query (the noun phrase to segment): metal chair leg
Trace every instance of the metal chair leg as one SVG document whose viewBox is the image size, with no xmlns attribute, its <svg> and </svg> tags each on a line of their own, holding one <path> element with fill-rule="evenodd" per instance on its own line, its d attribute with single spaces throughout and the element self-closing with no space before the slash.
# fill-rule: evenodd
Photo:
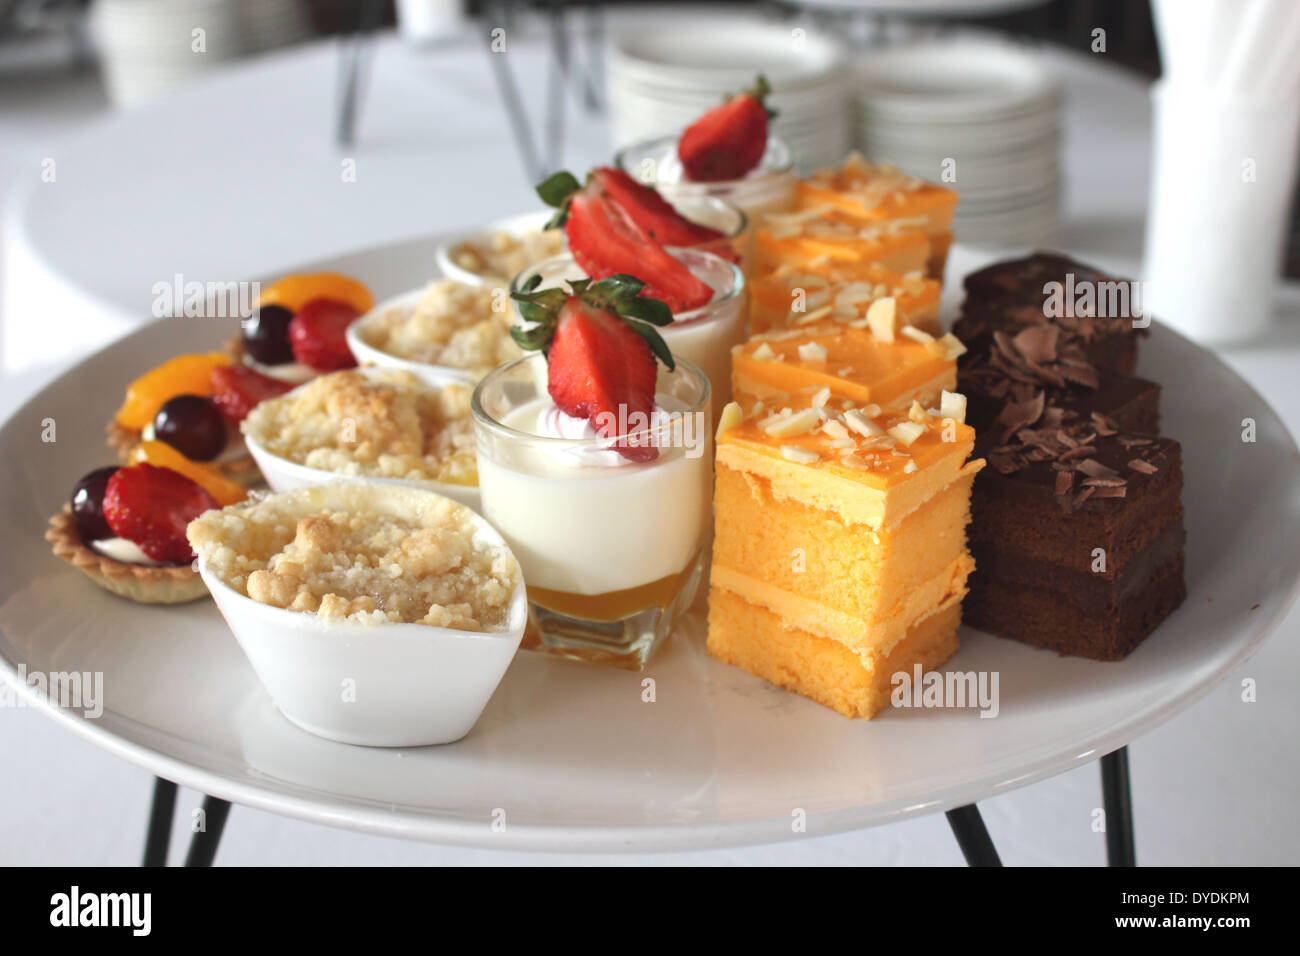
<svg viewBox="0 0 1300 956">
<path fill-rule="evenodd" d="M 142 865 L 146 867 L 160 867 L 166 865 L 177 792 L 176 783 L 157 777 L 155 781 Z"/>
<path fill-rule="evenodd" d="M 1127 747 L 1122 747 L 1100 759 L 1105 816 L 1108 865 L 1114 867 L 1136 867 L 1135 842 Z"/>
<path fill-rule="evenodd" d="M 975 803 L 948 810 L 946 815 L 951 828 L 969 866 L 994 867 L 1002 864 Z"/>
<path fill-rule="evenodd" d="M 212 865 L 231 806 L 228 802 L 211 796 L 205 796 L 203 806 L 205 828 L 193 835 L 185 863 L 185 867 L 207 867 Z"/>
</svg>

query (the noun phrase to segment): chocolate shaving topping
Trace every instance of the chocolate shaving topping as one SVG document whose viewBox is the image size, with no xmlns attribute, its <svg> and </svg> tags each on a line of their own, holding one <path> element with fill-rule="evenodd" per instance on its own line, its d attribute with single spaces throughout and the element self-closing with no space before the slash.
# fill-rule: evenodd
<svg viewBox="0 0 1300 956">
<path fill-rule="evenodd" d="M 1071 491 L 1073 484 L 1073 472 L 1068 470 L 1057 471 L 1055 482 L 1055 494 L 1062 497 Z"/>
<path fill-rule="evenodd" d="M 1015 335 L 1011 340 L 1011 344 L 1025 360 L 1036 364 L 1051 363 L 1057 361 L 1057 346 L 1060 330 L 1054 325 L 1035 325 L 1027 327 Z"/>
<path fill-rule="evenodd" d="M 1001 443 L 1004 444 L 1021 429 L 1036 422 L 1043 412 L 1045 405 L 1045 394 L 1039 391 L 1035 396 L 1022 402 L 1011 403 L 1004 407 L 995 421 L 995 425 L 1000 425 L 1003 429 Z"/>
<path fill-rule="evenodd" d="M 1092 487 L 1105 488 L 1123 487 L 1127 484 L 1126 479 L 1119 477 L 1112 478 L 1108 477 L 1101 478 L 1095 477 L 1090 477 L 1083 480 L 1083 485 Z"/>
<path fill-rule="evenodd" d="M 1073 505 L 1074 509 L 1078 509 L 1084 503 L 1096 493 L 1097 489 L 1094 487 L 1086 487 L 1074 498 Z"/>
<path fill-rule="evenodd" d="M 1125 498 L 1127 494 L 1127 487 L 1122 484 L 1119 485 L 1095 486 L 1091 489 L 1095 492 L 1094 497 L 1099 498 Z"/>
<path fill-rule="evenodd" d="M 1091 458 L 1087 458 L 1080 462 L 1078 466 L 1078 470 L 1092 478 L 1111 478 L 1118 477 L 1118 473 L 1113 469 Z"/>
<path fill-rule="evenodd" d="M 1133 470 L 1146 475 L 1155 474 L 1158 470 L 1157 466 L 1143 459 L 1138 458 L 1128 462 L 1128 467 Z"/>
<path fill-rule="evenodd" d="M 1147 438 L 1140 438 L 1128 436 L 1122 436 L 1117 440 L 1127 449 L 1147 445 L 1151 443 L 1153 439 Z"/>
</svg>

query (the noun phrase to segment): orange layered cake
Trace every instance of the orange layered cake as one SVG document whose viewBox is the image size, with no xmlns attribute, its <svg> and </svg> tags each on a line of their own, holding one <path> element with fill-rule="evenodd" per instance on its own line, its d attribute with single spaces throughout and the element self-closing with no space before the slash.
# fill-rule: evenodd
<svg viewBox="0 0 1300 956">
<path fill-rule="evenodd" d="M 969 460 L 975 432 L 964 424 L 965 399 L 945 390 L 931 412 L 917 402 L 904 409 L 826 401 L 822 392 L 777 411 L 746 415 L 736 403 L 728 407 L 720 423 L 716 464 L 715 519 L 708 647 L 713 656 L 852 717 L 871 718 L 888 700 L 893 673 L 936 667 L 955 650 L 961 600 L 973 565 L 965 541 L 971 483 L 984 462 Z"/>
<path fill-rule="evenodd" d="M 907 407 L 914 399 L 926 406 L 937 405 L 941 391 L 956 387 L 956 358 L 965 350 L 951 334 L 938 338 L 911 325 L 894 326 L 898 312 L 888 297 L 873 308 L 870 318 L 878 326 L 873 330 L 868 319 L 844 325 L 829 322 L 763 333 L 732 349 L 732 395 L 750 413 L 754 402 L 761 401 L 772 412 L 790 404 L 790 396 L 803 395 L 803 402 L 825 390 L 825 399 L 838 408 L 844 399 L 860 404 Z"/>
<path fill-rule="evenodd" d="M 924 229 L 905 220 L 869 221 L 841 212 L 828 205 L 769 216 L 755 234 L 754 271 L 759 276 L 785 265 L 800 268 L 816 268 L 840 265 L 875 264 L 897 273 L 924 270 L 931 257 L 931 244 Z"/>
<path fill-rule="evenodd" d="M 932 277 L 941 279 L 952 237 L 952 221 L 957 195 L 953 190 L 906 174 L 887 164 L 872 164 L 854 152 L 839 169 L 822 169 L 797 185 L 795 202 L 796 210 L 820 213 L 824 210 L 832 210 L 858 222 L 874 224 L 892 224 L 900 228 L 920 228 L 928 237 L 931 247 L 925 271 Z"/>
<path fill-rule="evenodd" d="M 805 325 L 824 320 L 847 323 L 863 320 L 872 303 L 886 297 L 893 298 L 907 323 L 931 332 L 937 331 L 940 300 L 940 284 L 918 272 L 900 274 L 871 263 L 843 263 L 838 265 L 807 268 L 784 265 L 751 280 L 750 332 L 756 333 Z"/>
</svg>

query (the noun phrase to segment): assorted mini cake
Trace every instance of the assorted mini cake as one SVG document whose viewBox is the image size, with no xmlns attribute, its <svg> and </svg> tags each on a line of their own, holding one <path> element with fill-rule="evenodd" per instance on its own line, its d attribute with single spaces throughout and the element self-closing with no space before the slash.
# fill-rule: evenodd
<svg viewBox="0 0 1300 956">
<path fill-rule="evenodd" d="M 468 631 L 503 631 L 521 575 L 517 564 L 506 548 L 482 539 L 477 518 L 470 509 L 446 498 L 411 489 L 332 484 L 279 493 L 205 514 L 188 524 L 188 539 L 204 568 L 235 592 L 270 606 L 316 615 L 326 621 L 367 625 L 389 623 L 423 624 Z"/>
<path fill-rule="evenodd" d="M 322 376 L 284 396 L 261 403 L 246 417 L 241 428 L 250 443 L 274 456 L 319 471 L 349 476 L 437 482 L 468 486 L 477 484 L 473 431 L 469 416 L 470 387 L 464 384 L 432 385 L 416 374 L 400 369 L 368 369 L 342 370 Z"/>
<path fill-rule="evenodd" d="M 1018 261 L 998 263 L 968 277 L 962 316 L 956 327 L 970 334 L 972 349 L 960 361 L 959 383 L 971 396 L 972 419 L 980 431 L 979 449 L 991 465 L 976 480 L 972 503 L 971 544 L 977 563 L 966 605 L 968 623 L 992 633 L 1062 653 L 1104 660 L 1123 659 L 1184 600 L 1181 451 L 1177 441 L 1159 437 L 1159 385 L 1130 375 L 1147 322 L 1131 310 L 1089 307 L 1085 299 L 1065 292 L 1127 282 L 1058 255 L 1040 253 Z"/>
<path fill-rule="evenodd" d="M 916 271 L 903 275 L 871 263 L 863 264 L 846 263 L 816 267 L 782 265 L 750 280 L 751 305 L 749 327 L 751 334 L 796 327 L 822 321 L 845 323 L 861 322 L 873 303 L 883 298 L 891 298 L 905 318 L 905 323 L 938 335 L 938 312 L 940 301 L 940 284 Z"/>
<path fill-rule="evenodd" d="M 87 575 L 99 586 L 119 596 L 142 603 L 161 604 L 183 603 L 205 596 L 206 590 L 192 566 L 194 556 L 184 532 L 190 520 L 223 503 L 194 481 L 177 471 L 145 463 L 128 466 L 109 466 L 89 472 L 75 486 L 68 504 L 51 518 L 45 535 L 56 555 Z"/>
<path fill-rule="evenodd" d="M 953 190 L 906 174 L 888 164 L 873 164 L 857 153 L 852 153 L 840 168 L 819 170 L 796 186 L 795 208 L 799 210 L 833 209 L 857 221 L 920 227 L 929 239 L 930 251 L 925 267 L 930 278 L 942 279 L 948 251 L 952 241 L 952 221 L 957 195 Z"/>
<path fill-rule="evenodd" d="M 352 333 L 365 345 L 395 359 L 463 372 L 468 380 L 477 380 L 493 368 L 519 357 L 522 353 L 509 336 L 510 312 L 503 290 L 482 286 L 474 286 L 452 279 L 442 279 L 430 283 L 418 300 L 408 305 L 396 304 L 379 310 L 356 325 Z"/>
<path fill-rule="evenodd" d="M 856 218 L 827 205 L 769 216 L 755 235 L 755 263 L 758 273 L 763 274 L 783 265 L 803 269 L 815 269 L 825 266 L 848 266 L 871 263 L 901 274 L 924 270 L 931 255 L 931 242 L 920 221 L 900 220 L 873 221 Z"/>
<path fill-rule="evenodd" d="M 916 403 L 906 410 L 810 403 L 748 418 L 733 404 L 718 428 L 708 649 L 716 657 L 852 717 L 872 718 L 887 702 L 894 672 L 936 667 L 956 649 L 959 606 L 972 565 L 965 538 L 972 480 L 984 462 L 969 460 L 975 432 L 963 423 L 964 399 L 944 391 L 934 415 Z"/>
<path fill-rule="evenodd" d="M 828 322 L 753 336 L 748 342 L 732 350 L 732 394 L 749 412 L 753 401 L 763 401 L 769 409 L 778 410 L 791 394 L 813 395 L 825 389 L 828 399 L 906 407 L 915 399 L 927 407 L 937 405 L 940 392 L 956 388 L 956 359 L 965 349 L 949 334 L 938 338 L 909 324 L 900 324 L 902 317 L 891 298 L 879 299 L 865 320 L 844 325 Z"/>
</svg>

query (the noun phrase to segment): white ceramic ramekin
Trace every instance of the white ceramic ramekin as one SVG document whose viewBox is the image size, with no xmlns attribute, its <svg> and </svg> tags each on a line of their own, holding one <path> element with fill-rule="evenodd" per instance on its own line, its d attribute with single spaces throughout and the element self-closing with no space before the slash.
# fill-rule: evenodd
<svg viewBox="0 0 1300 956">
<path fill-rule="evenodd" d="M 244 442 L 271 490 L 278 492 L 339 481 L 357 484 L 414 488 L 441 494 L 468 506 L 477 512 L 482 507 L 478 486 L 459 485 L 431 480 L 404 479 L 344 474 L 310 467 L 272 453 L 245 433 Z M 428 373 L 429 366 L 410 370 L 434 387 L 440 387 L 451 383 Z M 306 383 L 283 396 L 290 397 L 311 383 Z M 456 383 L 472 387 L 472 383 L 457 378 Z M 371 369 L 362 368 L 362 373 L 368 373 Z"/>
<path fill-rule="evenodd" d="M 451 237 L 439 245 L 435 252 L 435 262 L 442 276 L 478 286 L 488 284 L 489 277 L 469 271 L 457 265 L 453 260 L 453 252 L 458 246 L 471 241 L 486 241 L 498 233 L 518 235 L 541 230 L 554 215 L 556 210 L 544 208 L 493 221 L 478 229 Z"/>
<path fill-rule="evenodd" d="M 367 367 L 397 368 L 415 373 L 434 384 L 445 384 L 457 382 L 473 386 L 480 376 L 467 369 L 432 364 L 403 358 L 383 351 L 365 341 L 363 334 L 366 329 L 379 321 L 380 316 L 395 308 L 409 309 L 415 307 L 428 290 L 422 287 L 393 297 L 377 305 L 348 326 L 345 335 L 349 349 L 360 366 Z"/>
<path fill-rule="evenodd" d="M 386 747 L 412 747 L 454 742 L 469 733 L 498 685 L 521 642 L 528 615 L 526 590 L 522 580 L 512 596 L 507 629 L 499 632 L 471 632 L 420 624 L 383 623 L 376 625 L 328 622 L 311 613 L 286 610 L 257 602 L 226 585 L 199 560 L 199 573 L 257 675 L 278 708 L 291 722 L 318 736 L 350 744 Z M 509 552 L 500 535 L 481 517 L 475 514 L 476 539 Z M 379 492 L 385 496 L 431 495 L 418 489 L 394 489 Z M 318 495 L 327 504 L 329 486 L 301 493 Z"/>
</svg>

